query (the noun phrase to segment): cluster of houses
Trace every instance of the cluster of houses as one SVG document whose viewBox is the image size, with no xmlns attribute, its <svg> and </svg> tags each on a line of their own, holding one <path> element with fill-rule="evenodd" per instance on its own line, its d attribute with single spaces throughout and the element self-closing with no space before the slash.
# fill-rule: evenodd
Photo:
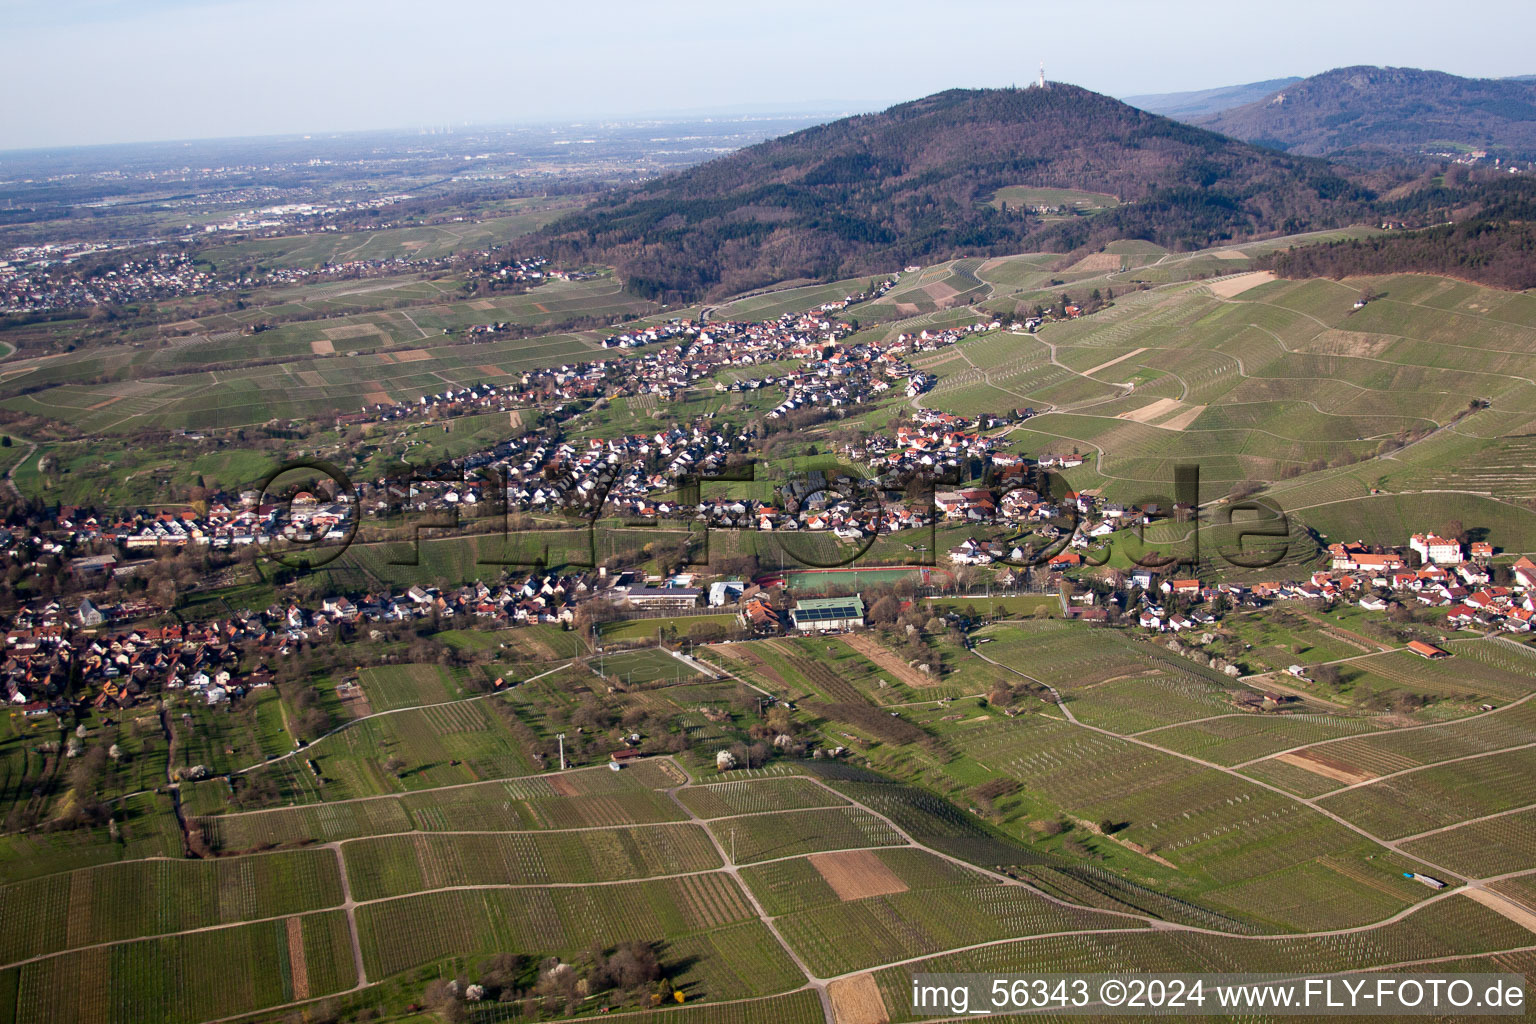
<svg viewBox="0 0 1536 1024">
<path fill-rule="evenodd" d="M 456 386 L 406 402 L 376 402 L 337 417 L 338 423 L 350 425 L 418 417 L 441 418 L 458 414 L 545 408 L 560 418 L 576 413 L 575 403 L 626 398 L 660 402 L 676 402 L 685 390 L 696 387 L 725 370 L 773 364 L 773 373 L 753 372 L 731 383 L 717 382 L 712 387 L 722 392 L 754 392 L 773 387 L 783 398 L 766 415 L 773 420 L 803 408 L 837 408 L 871 400 L 896 386 L 916 395 L 932 384 L 900 358 L 911 346 L 952 344 L 971 329 L 958 329 L 880 343 L 835 346 L 852 331 L 850 325 L 815 311 L 758 322 L 705 322 L 678 318 L 608 337 L 602 345 L 627 354 L 526 371 L 516 381 Z M 472 327 L 470 334 L 492 336 L 504 328 L 494 323 Z"/>
<path fill-rule="evenodd" d="M 60 713 L 77 702 L 100 708 L 127 707 L 167 691 L 184 691 L 212 706 L 241 695 L 251 686 L 270 685 L 271 674 L 264 666 L 242 674 L 238 669 L 245 633 L 233 620 L 135 629 L 116 634 L 71 629 L 58 603 L 52 603 L 13 623 L 0 654 L 0 695 L 13 710 L 31 717 Z"/>
<path fill-rule="evenodd" d="M 0 260 L 0 313 L 30 312 L 160 300 L 169 298 L 222 293 L 264 286 L 288 286 L 326 280 L 345 280 L 419 272 L 446 267 L 468 256 L 423 259 L 405 257 L 343 261 L 315 267 L 275 267 L 236 280 L 219 275 L 189 249 L 156 243 L 126 255 L 119 264 L 83 273 L 75 264 L 85 256 L 119 246 L 95 244 L 70 247 L 43 246 L 13 249 L 8 260 Z"/>
<path fill-rule="evenodd" d="M 82 545 L 101 540 L 130 552 L 203 545 L 216 549 L 240 548 L 260 541 L 285 539 L 304 542 L 320 539 L 340 540 L 346 536 L 355 513 L 348 494 L 325 499 L 305 490 L 280 503 L 255 491 L 245 491 L 238 502 L 212 501 L 205 510 L 141 511 L 113 517 L 99 517 L 72 506 L 61 507 L 55 522 L 59 535 L 48 543 Z M 115 555 L 98 555 L 71 560 L 75 570 L 83 574 L 110 572 L 117 567 Z"/>
<path fill-rule="evenodd" d="M 1328 600 L 1352 600 L 1371 611 L 1385 609 L 1389 600 L 1411 601 L 1424 606 L 1445 609 L 1447 622 L 1454 626 L 1475 625 L 1486 628 L 1522 633 L 1531 631 L 1536 622 L 1536 563 L 1523 556 L 1511 566 L 1510 585 L 1494 585 L 1490 564 L 1496 553 L 1493 544 L 1475 541 L 1464 549 L 1460 541 L 1431 534 L 1413 534 L 1406 547 L 1416 565 L 1410 566 L 1409 556 L 1399 551 L 1370 550 L 1361 544 L 1334 544 L 1329 547 L 1331 571 L 1314 574 L 1305 596 Z"/>
<path fill-rule="evenodd" d="M 701 587 L 691 575 L 646 579 L 631 571 L 612 574 L 601 570 L 565 575 L 537 572 L 498 583 L 477 582 L 446 589 L 411 586 L 400 591 L 327 597 L 313 608 L 291 601 L 206 622 L 112 632 L 115 622 L 144 619 L 145 607 L 101 608 L 87 598 L 71 614 L 58 600 L 23 609 L 13 617 L 0 658 L 0 696 L 17 711 L 38 716 L 61 710 L 65 700 L 126 707 L 159 692 L 182 690 L 211 705 L 231 700 L 271 681 L 268 665 L 306 643 L 324 643 L 345 630 L 365 629 L 376 623 L 468 617 L 499 627 L 539 623 L 572 626 L 584 602 L 603 601 L 621 615 L 689 615 L 729 609 L 752 634 L 839 632 L 863 625 L 866 611 L 860 597 L 802 598 L 788 611 L 774 605 L 772 595 L 742 580 L 720 580 Z M 1438 560 L 1409 569 L 1407 555 L 1338 543 L 1328 549 L 1333 566 L 1300 583 L 1209 584 L 1165 570 L 1139 569 L 1131 573 L 1126 594 L 1112 593 L 1102 608 L 1091 591 L 1062 598 L 1076 618 L 1103 621 L 1111 604 L 1125 604 L 1145 631 L 1175 633 L 1215 624 L 1214 600 L 1248 608 L 1285 600 L 1354 601 L 1369 609 L 1384 609 L 1388 599 L 1446 608 L 1449 625 L 1526 632 L 1536 618 L 1536 563 L 1524 557 L 1512 565 L 1510 586 L 1492 584 L 1487 567 L 1495 552 L 1486 544 L 1473 544 L 1467 557 L 1428 534 L 1409 543 L 1411 552 L 1422 546 Z M 72 565 L 77 573 L 114 571 L 111 556 L 87 556 Z M 1433 645 L 1420 643 L 1412 649 L 1427 659 L 1447 656 Z M 985 555 L 986 544 L 968 541 L 960 549 Z"/>
<path fill-rule="evenodd" d="M 131 302 L 206 293 L 231 287 L 180 249 L 148 249 L 109 269 L 83 274 L 72 268 L 73 258 L 37 259 L 0 269 L 0 312 L 13 313 Z"/>
<path fill-rule="evenodd" d="M 1194 606 L 1223 593 L 1236 604 L 1255 604 L 1291 600 L 1356 604 L 1369 611 L 1384 611 L 1394 602 L 1444 610 L 1447 624 L 1454 628 L 1470 627 L 1524 634 L 1536 629 L 1536 562 L 1524 556 L 1511 565 L 1509 585 L 1495 585 L 1490 565 L 1497 551 L 1486 541 L 1463 546 L 1459 541 L 1430 534 L 1414 534 L 1404 550 L 1374 549 L 1360 543 L 1332 543 L 1328 549 L 1330 569 L 1315 572 L 1306 581 L 1202 586 L 1198 580 L 1165 579 L 1160 584 L 1149 569 L 1133 574 L 1133 584 L 1144 588 L 1139 623 L 1148 630 L 1174 632 L 1215 621 L 1196 610 L 1184 615 L 1166 615 L 1152 595 L 1155 591 L 1183 597 Z M 1444 652 L 1416 650 L 1425 657 L 1440 657 Z"/>
<path fill-rule="evenodd" d="M 596 574 L 533 573 L 501 584 L 477 582 L 446 589 L 411 586 L 396 592 L 378 591 L 326 598 L 311 608 L 293 600 L 208 621 L 114 631 L 120 608 L 102 608 L 85 598 L 72 613 L 58 600 L 21 610 L 12 620 L 0 656 L 0 695 L 13 708 L 34 716 L 62 710 L 67 703 L 83 701 L 98 707 L 125 707 L 167 691 L 183 691 L 211 705 L 238 698 L 250 688 L 271 683 L 270 666 L 302 645 L 332 642 L 342 631 L 372 629 L 376 624 L 434 618 L 468 617 L 500 627 L 540 623 L 570 626 L 581 602 L 597 599 L 624 607 L 700 613 L 701 589 L 672 585 L 650 587 L 630 574 L 611 577 L 599 570 Z M 734 604 L 747 585 L 739 582 L 734 592 L 717 584 L 720 605 Z M 126 618 L 139 619 L 144 608 L 125 611 Z"/>
<path fill-rule="evenodd" d="M 359 423 L 620 396 L 654 394 L 667 398 L 724 365 L 749 365 L 759 360 L 786 363 L 783 372 L 730 387 L 778 386 L 785 396 L 770 418 L 810 406 L 834 407 L 871 398 L 881 385 L 911 374 L 899 357 L 905 343 L 832 347 L 849 329 L 816 313 L 753 324 L 705 324 L 677 320 L 645 332 L 675 342 L 631 359 L 602 360 L 527 372 L 514 385 L 479 384 L 449 388 L 409 404 L 382 405 L 338 417 L 338 422 Z M 655 493 L 673 491 L 679 477 L 716 470 L 729 455 L 749 451 L 755 436 L 749 431 L 729 435 L 700 426 L 673 425 L 653 434 L 559 444 L 530 431 L 452 464 L 464 479 L 456 481 L 437 469 L 421 474 L 436 480 L 360 482 L 357 490 L 365 511 L 376 515 L 405 505 L 417 508 L 472 506 L 493 495 L 515 509 L 534 510 L 607 502 L 613 512 L 642 516 L 702 515 L 737 526 L 743 516 L 761 528 L 849 529 L 847 508 L 832 511 L 837 521 L 821 515 L 787 520 L 779 510 L 731 502 L 686 510 L 649 498 Z M 215 548 L 232 548 L 283 536 L 296 540 L 345 538 L 355 511 L 345 494 L 323 499 L 305 494 L 283 503 L 246 491 L 239 503 L 215 501 L 206 510 L 146 511 L 104 519 L 63 509 L 57 525 L 73 543 L 106 540 L 130 550 L 205 544 Z M 482 470 L 499 471 L 507 486 L 504 494 L 490 495 Z M 880 524 L 866 523 L 851 538 Z"/>
</svg>

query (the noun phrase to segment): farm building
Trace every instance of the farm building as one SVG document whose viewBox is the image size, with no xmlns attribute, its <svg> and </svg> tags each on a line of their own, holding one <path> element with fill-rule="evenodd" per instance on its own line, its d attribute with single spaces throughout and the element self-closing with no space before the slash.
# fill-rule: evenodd
<svg viewBox="0 0 1536 1024">
<path fill-rule="evenodd" d="M 1439 647 L 1422 641 L 1414 640 L 1407 644 L 1408 649 L 1414 653 L 1431 660 L 1450 657 L 1450 653 Z"/>
<path fill-rule="evenodd" d="M 861 627 L 864 623 L 865 610 L 861 596 L 843 598 L 803 599 L 791 613 L 791 619 L 796 629 L 805 632 L 839 630 Z"/>
</svg>

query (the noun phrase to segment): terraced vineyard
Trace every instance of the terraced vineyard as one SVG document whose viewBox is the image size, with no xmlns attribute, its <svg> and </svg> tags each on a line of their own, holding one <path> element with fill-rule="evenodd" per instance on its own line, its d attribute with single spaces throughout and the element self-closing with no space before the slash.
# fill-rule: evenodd
<svg viewBox="0 0 1536 1024">
<path fill-rule="evenodd" d="M 750 906 L 734 880 L 715 872 L 666 881 L 625 883 L 613 886 L 562 889 L 449 891 L 408 897 L 367 905 L 358 914 L 366 965 L 371 976 L 386 976 L 438 958 L 468 952 L 535 948 L 574 955 L 598 941 L 677 939 L 728 930 L 715 947 L 723 955 L 736 948 L 739 959 L 724 961 L 726 970 L 711 978 L 707 967 L 697 974 L 695 983 L 715 999 L 769 993 L 795 987 L 793 964 L 772 943 L 762 925 L 752 920 Z M 727 983 L 752 985 L 747 993 L 728 987 Z"/>
<path fill-rule="evenodd" d="M 303 850 L 222 861 L 139 860 L 57 874 L 7 887 L 0 895 L 0 963 L 9 963 L 67 949 L 101 944 L 144 935 L 167 934 L 255 919 L 286 916 L 340 905 L 342 895 L 336 855 L 330 850 Z"/>
<path fill-rule="evenodd" d="M 705 818 L 721 818 L 739 814 L 792 810 L 833 806 L 841 802 L 838 797 L 812 782 L 793 776 L 771 781 L 730 781 L 680 790 L 679 798 L 691 812 Z"/>
<path fill-rule="evenodd" d="M 1115 972 L 1131 964 L 1156 972 L 1198 971 L 1205 965 L 1246 965 L 1260 959 L 1275 973 L 1321 973 L 1463 956 L 1509 947 L 1505 943 L 1526 944 L 1517 925 L 1464 897 L 1441 900 L 1404 920 L 1371 932 L 1307 938 L 1249 939 L 1180 933 L 1083 935 L 1034 939 L 934 957 L 912 964 L 875 973 L 882 999 L 896 1021 L 922 1019 L 910 1011 L 910 979 L 912 972 L 977 972 L 1019 974 L 1062 972 Z"/>
<path fill-rule="evenodd" d="M 744 864 L 821 851 L 899 845 L 905 842 L 888 824 L 863 809 L 833 807 L 819 810 L 775 812 L 712 820 L 708 827 L 725 850 L 735 849 L 735 863 Z"/>
<path fill-rule="evenodd" d="M 217 932 L 219 955 L 229 961 L 222 971 L 208 971 L 208 939 L 201 933 L 146 940 L 51 957 L 21 966 L 16 986 L 15 1021 L 29 1024 L 47 1022 L 130 1024 L 150 1020 L 191 1024 L 344 990 L 356 982 L 344 915 L 339 910 L 297 918 L 296 933 L 284 920 L 236 926 Z"/>
<path fill-rule="evenodd" d="M 515 989 L 537 988 L 549 957 L 583 972 L 623 943 L 641 943 L 658 962 L 645 985 L 581 990 L 570 1002 L 493 999 L 464 1009 L 482 1024 L 649 1010 L 652 990 L 684 1024 L 869 1024 L 908 1020 L 912 970 L 1341 971 L 1428 963 L 1529 968 L 1536 871 L 1536 660 L 1510 642 L 1455 632 L 1432 612 L 1364 621 L 1355 607 L 1238 610 L 1176 639 L 1205 653 L 1055 617 L 1066 604 L 1037 575 L 1027 598 L 977 599 L 1016 618 L 971 630 L 967 598 L 904 588 L 970 577 L 865 566 L 909 566 L 919 546 L 890 535 L 820 587 L 900 584 L 901 617 L 888 633 L 744 640 L 695 652 L 718 676 L 660 650 L 612 647 L 725 616 L 486 629 L 476 619 L 439 614 L 440 633 L 379 622 L 381 657 L 315 667 L 316 641 L 282 656 L 252 643 L 278 682 L 223 708 L 167 717 L 146 701 L 127 711 L 99 805 L 75 806 L 68 732 L 16 713 L 0 731 L 0 797 L 16 822 L 37 808 L 111 818 L 100 828 L 40 816 L 0 839 L 0 1021 L 116 1021 L 404 1017 L 434 979 L 480 976 L 503 953 L 521 957 Z M 1284 558 L 1252 578 L 1304 581 L 1330 539 L 1390 544 L 1455 522 L 1498 545 L 1498 572 L 1535 545 L 1536 299 L 1428 277 L 1283 282 L 1248 273 L 1257 245 L 1186 254 L 1125 242 L 1064 264 L 1056 254 L 959 259 L 905 274 L 881 299 L 857 307 L 860 341 L 1019 312 L 1097 287 L 1116 296 L 1094 314 L 907 354 L 937 384 L 914 401 L 890 396 L 833 424 L 776 433 L 766 476 L 730 494 L 774 501 L 776 473 L 804 461 L 827 467 L 858 432 L 921 408 L 970 414 L 1034 408 L 1039 415 L 997 429 L 1007 451 L 1087 457 L 1065 480 L 1112 501 L 1164 501 L 1176 465 L 1199 463 L 1206 501 L 1253 480 L 1288 510 Z M 411 277 L 366 300 L 346 286 L 315 289 L 305 309 L 339 315 L 246 334 L 247 326 L 300 312 L 299 299 L 190 320 L 184 336 L 60 356 L 4 378 L 0 408 L 56 421 L 15 476 L 59 506 L 94 472 L 146 504 L 165 480 L 186 488 L 206 471 L 227 488 L 260 474 L 260 453 L 301 436 L 313 449 L 372 438 L 362 477 L 399 453 L 461 459 L 508 434 L 503 414 L 345 432 L 335 412 L 589 359 L 607 331 L 466 342 L 461 328 L 491 318 L 526 326 L 653 311 L 607 276 L 464 302 L 454 284 Z M 237 617 L 314 586 L 388 595 L 428 577 L 444 592 L 503 556 L 671 575 L 688 530 L 611 521 L 580 528 L 358 544 L 323 575 L 192 596 Z M 677 393 L 588 401 L 559 428 L 577 446 L 700 416 L 736 429 L 778 401 L 728 384 L 780 372 L 777 358 L 723 368 Z M 711 557 L 837 561 L 852 549 L 830 536 L 742 531 L 711 538 Z M 714 319 L 773 316 L 867 287 L 861 278 L 751 295 L 714 307 Z M 177 459 L 184 434 L 259 425 L 265 448 Z M 1119 571 L 1140 551 L 1183 545 L 1190 524 L 1170 520 L 1099 549 Z M 71 428 L 99 439 L 154 429 L 154 459 L 83 451 Z M 1427 662 L 1402 647 L 1415 634 L 1439 641 L 1452 657 Z M 330 724 L 313 731 L 294 714 L 308 686 Z M 985 525 L 956 523 L 934 532 L 938 554 Z M 1209 583 L 1219 539 L 1211 514 L 1197 574 Z M 250 242 L 261 258 L 293 261 L 324 239 L 292 250 Z M 1292 664 L 1337 671 L 1328 684 L 1285 677 Z M 163 477 L 133 482 L 147 460 L 176 464 Z M 514 429 L 549 411 L 536 401 L 512 415 Z M 560 733 L 577 768 L 554 770 Z M 757 767 L 720 769 L 721 749 Z M 79 712 L 87 735 L 108 715 Z M 1362 286 L 1384 294 L 1355 310 Z"/>
<path fill-rule="evenodd" d="M 357 840 L 343 845 L 352 892 L 357 899 L 375 899 L 455 886 L 570 884 L 706 871 L 720 866 L 720 858 L 701 826 L 690 824 L 616 828 L 595 833 L 421 834 Z"/>
<path fill-rule="evenodd" d="M 923 404 L 963 414 L 1029 405 L 1045 412 L 1012 434 L 1031 455 L 1075 448 L 1100 453 L 1097 460 L 1069 474 L 1076 486 L 1104 486 L 1109 497 L 1134 501 L 1168 487 L 1173 462 L 1199 462 L 1208 495 L 1244 479 L 1273 481 L 1283 504 L 1325 535 L 1354 537 L 1350 521 L 1366 522 L 1369 542 L 1400 544 L 1419 518 L 1475 520 L 1510 551 L 1536 549 L 1536 514 L 1480 496 L 1536 494 L 1518 416 L 1527 407 L 1536 358 L 1528 343 L 1536 312 L 1528 298 L 1437 278 L 1405 276 L 1344 284 L 1325 281 L 1246 281 L 1235 291 L 1223 285 L 1172 284 L 1117 295 L 1114 304 L 1088 318 L 1047 326 L 1035 337 L 967 341 L 939 367 L 940 379 Z M 1366 471 L 1328 465 L 1378 455 L 1384 440 L 1450 425 L 1455 424 Z M 1371 501 L 1372 513 L 1330 501 L 1368 496 L 1371 490 L 1421 492 L 1405 505 L 1389 493 Z M 1385 296 L 1359 310 L 1351 308 L 1362 284 Z M 1492 409 L 1466 416 L 1472 397 L 1492 398 Z M 1243 269 L 1242 261 L 1210 260 L 1216 274 Z M 1117 273 L 1111 270 L 1087 278 L 1113 287 Z M 1179 261 L 1192 273 L 1198 258 Z"/>
</svg>

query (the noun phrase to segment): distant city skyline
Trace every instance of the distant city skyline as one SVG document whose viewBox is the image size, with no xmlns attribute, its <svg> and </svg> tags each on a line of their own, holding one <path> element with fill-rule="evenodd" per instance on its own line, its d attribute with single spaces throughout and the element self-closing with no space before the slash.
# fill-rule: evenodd
<svg viewBox="0 0 1536 1024">
<path fill-rule="evenodd" d="M 0 0 L 0 78 L 12 98 L 0 116 L 0 150 L 229 137 L 518 124 L 756 112 L 870 111 L 947 88 L 1028 85 L 1044 60 L 1048 77 L 1118 96 L 1205 89 L 1363 64 L 1421 67 L 1467 76 L 1499 77 L 1536 72 L 1527 41 L 1536 36 L 1536 8 L 1513 0 L 1458 6 L 1460 33 L 1446 31 L 1443 6 L 1418 0 L 1340 4 L 1303 0 L 1284 9 L 1194 1 L 1154 5 L 1106 0 L 1095 6 L 977 2 L 949 12 L 907 0 L 855 7 L 797 0 L 739 11 L 691 0 L 649 7 L 596 0 L 579 8 L 518 6 L 481 0 L 442 0 L 427 7 L 390 0 L 56 0 Z"/>
</svg>

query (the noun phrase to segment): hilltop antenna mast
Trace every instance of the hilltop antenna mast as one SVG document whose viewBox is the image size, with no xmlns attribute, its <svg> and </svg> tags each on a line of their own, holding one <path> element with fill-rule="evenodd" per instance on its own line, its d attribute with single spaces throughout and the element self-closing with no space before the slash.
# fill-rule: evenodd
<svg viewBox="0 0 1536 1024">
<path fill-rule="evenodd" d="M 1040 88 L 1044 89 L 1047 85 L 1043 61 L 1042 61 L 1040 65 L 1039 79 L 1038 83 Z"/>
</svg>

